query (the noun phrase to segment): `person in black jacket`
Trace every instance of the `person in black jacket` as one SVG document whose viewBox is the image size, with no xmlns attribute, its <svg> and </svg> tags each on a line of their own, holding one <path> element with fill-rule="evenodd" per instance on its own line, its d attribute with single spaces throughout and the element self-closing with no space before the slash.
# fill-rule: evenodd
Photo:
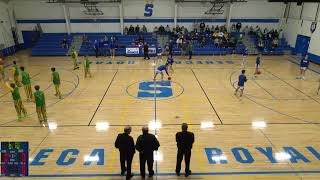
<svg viewBox="0 0 320 180">
<path fill-rule="evenodd" d="M 150 59 L 149 54 L 149 46 L 147 42 L 144 44 L 144 59 L 148 59 L 149 60 Z"/>
<path fill-rule="evenodd" d="M 138 137 L 136 144 L 136 148 L 139 152 L 140 165 L 140 169 L 141 177 L 144 178 L 145 178 L 145 163 L 147 162 L 149 174 L 149 177 L 153 177 L 154 173 L 153 168 L 153 151 L 158 150 L 158 149 L 160 146 L 159 142 L 156 137 L 152 134 L 149 134 L 148 131 L 148 127 L 144 127 L 143 126 L 142 131 L 143 134 Z"/>
<path fill-rule="evenodd" d="M 131 132 L 131 128 L 132 127 L 128 126 L 124 128 L 124 133 L 118 134 L 117 138 L 115 142 L 115 147 L 119 149 L 120 153 L 121 174 L 122 175 L 124 175 L 125 171 L 127 171 L 127 174 L 126 179 L 131 179 L 133 176 L 132 172 L 131 174 L 131 169 L 132 161 L 135 151 L 134 141 L 132 137 L 129 135 Z M 125 162 L 127 162 L 127 167 L 125 166 Z"/>
<path fill-rule="evenodd" d="M 188 129 L 188 125 L 185 123 L 183 123 L 182 126 L 182 131 L 176 133 L 176 140 L 178 149 L 177 154 L 176 172 L 177 176 L 180 176 L 181 164 L 184 155 L 185 161 L 185 177 L 187 177 L 190 175 L 191 175 L 190 165 L 191 151 L 194 141 L 194 135 L 192 132 L 188 132 L 187 129 Z"/>
</svg>

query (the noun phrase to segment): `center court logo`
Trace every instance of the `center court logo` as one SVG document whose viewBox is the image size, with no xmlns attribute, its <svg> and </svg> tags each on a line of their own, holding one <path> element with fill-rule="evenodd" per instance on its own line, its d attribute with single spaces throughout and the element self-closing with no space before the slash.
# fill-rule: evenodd
<svg viewBox="0 0 320 180">
<path fill-rule="evenodd" d="M 151 100 L 151 102 L 155 98 L 162 100 L 174 98 L 179 96 L 183 93 L 184 89 L 183 88 L 179 83 L 170 81 L 143 81 L 141 82 L 137 82 L 132 84 L 128 86 L 126 90 L 129 95 L 136 98 L 146 100 Z"/>
</svg>

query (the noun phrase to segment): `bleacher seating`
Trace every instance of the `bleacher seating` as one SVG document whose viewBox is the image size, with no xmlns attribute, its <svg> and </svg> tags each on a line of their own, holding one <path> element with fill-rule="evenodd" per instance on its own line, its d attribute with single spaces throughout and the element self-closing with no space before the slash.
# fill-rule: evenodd
<svg viewBox="0 0 320 180">
<path fill-rule="evenodd" d="M 280 38 L 278 42 L 278 44 L 277 48 L 273 49 L 270 48 L 270 42 L 268 40 L 264 41 L 264 49 L 259 51 L 262 55 L 283 55 L 284 53 L 284 51 L 291 50 L 289 45 L 285 38 Z M 255 35 L 251 35 L 251 39 L 256 45 L 258 48 L 258 40 L 256 36 Z"/>
<path fill-rule="evenodd" d="M 116 43 L 118 47 L 117 47 L 116 51 L 116 55 L 118 55 L 125 56 L 126 50 L 124 49 L 128 46 L 132 45 L 136 39 L 140 36 L 136 35 L 131 35 L 111 34 L 107 34 L 107 35 L 110 41 L 110 37 L 113 36 L 116 38 Z M 91 34 L 86 34 L 88 38 L 89 42 L 87 45 L 83 44 L 82 45 L 79 52 L 79 55 L 88 55 L 92 56 L 95 55 L 94 48 L 94 41 L 102 39 L 106 34 L 98 33 L 89 33 Z M 145 41 L 149 43 L 147 44 L 157 44 L 157 40 L 152 38 L 152 34 L 150 33 L 146 33 L 148 34 L 141 34 L 141 36 L 143 36 Z M 110 52 L 108 51 L 107 50 L 106 55 L 110 55 Z"/>
<path fill-rule="evenodd" d="M 40 39 L 32 49 L 32 55 L 35 56 L 64 56 L 67 54 L 68 50 L 67 48 L 62 47 L 61 42 L 62 44 L 63 39 L 67 39 L 69 43 L 72 41 L 72 36 L 68 36 L 67 34 L 63 33 L 45 33 L 47 34 L 43 34 Z"/>
</svg>

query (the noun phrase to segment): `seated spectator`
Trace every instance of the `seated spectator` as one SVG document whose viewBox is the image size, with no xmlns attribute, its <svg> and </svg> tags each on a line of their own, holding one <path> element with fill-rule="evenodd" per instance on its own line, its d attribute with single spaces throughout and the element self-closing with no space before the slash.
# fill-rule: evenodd
<svg viewBox="0 0 320 180">
<path fill-rule="evenodd" d="M 138 24 L 135 28 L 135 33 L 138 34 L 140 33 L 140 28 Z"/>
<path fill-rule="evenodd" d="M 215 32 L 219 32 L 219 29 L 220 31 L 218 24 L 215 28 Z"/>
<path fill-rule="evenodd" d="M 208 34 L 210 34 L 210 29 L 208 24 L 205 29 L 205 32 Z"/>
<path fill-rule="evenodd" d="M 245 27 L 243 30 L 244 33 L 247 34 L 249 33 L 249 28 L 250 27 L 246 26 Z"/>
<path fill-rule="evenodd" d="M 124 35 L 127 35 L 129 31 L 128 27 L 126 26 L 125 25 L 124 32 L 123 31 Z"/>
<path fill-rule="evenodd" d="M 231 32 L 235 32 L 236 30 L 236 25 L 234 24 L 232 24 L 231 28 Z"/>
<path fill-rule="evenodd" d="M 143 33 L 147 33 L 147 29 L 145 25 L 143 25 L 142 30 Z"/>
<path fill-rule="evenodd" d="M 213 24 L 211 28 L 211 32 L 212 34 L 215 30 L 215 28 Z"/>
</svg>

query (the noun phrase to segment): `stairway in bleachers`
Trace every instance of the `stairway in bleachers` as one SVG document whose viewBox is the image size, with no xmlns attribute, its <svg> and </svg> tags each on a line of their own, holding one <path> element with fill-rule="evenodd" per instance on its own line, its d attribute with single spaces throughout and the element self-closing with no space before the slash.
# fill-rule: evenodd
<svg viewBox="0 0 320 180">
<path fill-rule="evenodd" d="M 257 55 L 259 53 L 258 49 L 257 49 L 255 44 L 254 44 L 248 35 L 244 35 L 242 39 L 243 44 L 248 48 L 248 54 L 251 55 Z"/>
<path fill-rule="evenodd" d="M 69 41 L 67 42 L 72 42 L 72 38 L 70 35 L 70 37 L 65 33 L 46 33 L 48 34 L 43 34 L 39 40 L 36 44 L 32 49 L 32 56 L 64 56 L 67 54 L 68 50 L 68 48 L 66 48 L 62 47 L 62 43 L 63 39 L 67 39 Z"/>
</svg>

